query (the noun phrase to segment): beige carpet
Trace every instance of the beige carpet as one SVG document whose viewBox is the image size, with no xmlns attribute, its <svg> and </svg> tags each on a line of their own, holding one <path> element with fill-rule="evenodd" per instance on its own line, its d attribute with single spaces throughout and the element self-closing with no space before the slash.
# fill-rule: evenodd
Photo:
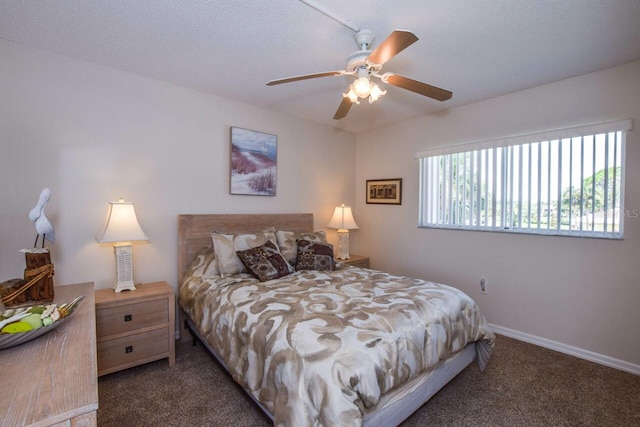
<svg viewBox="0 0 640 427">
<path fill-rule="evenodd" d="M 640 426 L 640 377 L 498 335 L 495 352 L 485 372 L 481 374 L 473 363 L 401 425 L 404 426 Z M 169 368 L 166 359 L 99 378 L 98 426 L 270 426 L 270 421 L 201 346 L 192 347 L 187 339 L 176 344 L 176 366 Z"/>
</svg>

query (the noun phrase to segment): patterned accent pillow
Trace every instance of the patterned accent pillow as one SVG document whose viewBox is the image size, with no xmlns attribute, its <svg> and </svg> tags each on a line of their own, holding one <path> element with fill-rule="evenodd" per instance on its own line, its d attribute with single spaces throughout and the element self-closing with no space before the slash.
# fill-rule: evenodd
<svg viewBox="0 0 640 427">
<path fill-rule="evenodd" d="M 267 241 L 271 241 L 277 248 L 277 242 L 274 231 L 270 230 L 266 230 L 261 232 L 246 234 L 240 234 L 236 235 L 213 232 L 212 238 L 216 259 L 216 264 L 219 270 L 219 274 L 223 277 L 235 274 L 249 272 L 235 252 L 245 250 L 264 245 Z"/>
<path fill-rule="evenodd" d="M 215 255 L 213 247 L 207 247 L 200 250 L 185 273 L 185 278 L 194 277 L 210 278 L 219 275 L 217 268 Z"/>
<path fill-rule="evenodd" d="M 333 255 L 333 247 L 331 244 L 325 243 L 312 242 L 305 239 L 300 239 L 296 241 L 298 248 L 296 270 L 316 270 L 320 271 L 331 270 L 335 270 L 336 264 Z"/>
<path fill-rule="evenodd" d="M 262 282 L 275 279 L 281 277 L 286 276 L 294 272 L 293 268 L 283 257 L 276 246 L 268 240 L 263 246 L 236 252 L 238 256 L 247 268 Z"/>
<path fill-rule="evenodd" d="M 298 250 L 297 239 L 303 239 L 311 242 L 328 243 L 325 232 L 324 231 L 310 232 L 305 232 L 283 231 L 279 230 L 276 232 L 277 242 L 281 253 L 287 261 L 293 265 L 296 264 Z"/>
</svg>

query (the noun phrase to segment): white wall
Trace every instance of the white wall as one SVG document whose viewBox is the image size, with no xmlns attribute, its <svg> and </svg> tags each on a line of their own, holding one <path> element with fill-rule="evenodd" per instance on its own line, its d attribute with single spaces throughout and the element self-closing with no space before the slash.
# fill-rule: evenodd
<svg viewBox="0 0 640 427">
<path fill-rule="evenodd" d="M 0 40 L 0 235 L 0 281 L 22 276 L 25 258 L 17 251 L 34 244 L 35 230 L 27 215 L 44 187 L 51 187 L 52 197 L 45 211 L 55 227 L 56 241 L 51 248 L 56 273 L 53 281 L 58 285 L 93 280 L 98 288 L 113 287 L 115 272 L 113 250 L 110 244 L 97 244 L 94 238 L 107 214 L 108 202 L 122 197 L 135 203 L 141 225 L 150 239 L 149 243 L 134 243 L 135 281 L 165 280 L 175 287 L 177 283 L 177 213 L 195 213 L 310 212 L 314 214 L 316 229 L 325 229 L 335 206 L 341 203 L 354 204 L 355 137 L 350 134 L 262 109 L 146 78 L 36 50 Z M 278 156 L 277 197 L 229 195 L 229 161 L 230 125 L 276 134 L 278 138 Z M 336 233 L 326 230 L 333 239 Z"/>
<path fill-rule="evenodd" d="M 0 40 L 0 253 L 0 279 L 22 276 L 24 260 L 17 250 L 32 245 L 36 233 L 27 216 L 42 188 L 49 186 L 54 193 L 46 211 L 56 228 L 56 244 L 51 247 L 58 284 L 93 280 L 98 288 L 111 287 L 114 279 L 112 247 L 93 240 L 107 212 L 108 202 L 121 196 L 136 203 L 137 214 L 151 242 L 133 245 L 136 281 L 166 280 L 176 287 L 176 217 L 178 213 L 314 212 L 317 229 L 324 229 L 336 204 L 352 204 L 360 230 L 351 233 L 352 252 L 371 256 L 373 267 L 451 284 L 464 290 L 477 300 L 491 323 L 639 366 L 640 282 L 640 218 L 627 218 L 623 241 L 417 229 L 417 163 L 414 152 L 431 146 L 461 143 L 631 117 L 640 127 L 640 62 L 539 87 L 358 135 L 353 135 L 265 110 L 150 79 L 35 50 Z M 278 135 L 278 195 L 274 197 L 236 196 L 228 195 L 229 126 L 245 127 Z M 404 178 L 403 204 L 399 206 L 366 205 L 364 191 L 366 178 Z M 640 209 L 640 133 L 631 131 L 627 143 L 626 209 Z M 480 276 L 488 280 L 488 294 L 479 294 Z"/>
<path fill-rule="evenodd" d="M 418 163 L 414 158 L 415 152 L 423 148 L 477 141 L 631 117 L 636 130 L 640 125 L 640 61 L 627 65 L 550 84 L 450 110 L 443 113 L 413 120 L 356 136 L 356 205 L 354 209 L 359 226 L 358 247 L 368 249 L 356 252 L 371 256 L 373 267 L 453 285 L 463 290 L 479 302 L 490 323 L 564 346 L 596 355 L 616 365 L 629 364 L 640 373 L 640 343 L 638 332 L 640 316 L 640 219 L 636 215 L 625 219 L 625 232 L 623 241 L 428 229 L 417 229 L 418 201 Z M 640 211 L 640 132 L 635 130 L 627 133 L 625 209 Z M 365 179 L 399 177 L 404 179 L 403 202 L 401 206 L 366 205 L 364 191 Z M 487 278 L 488 292 L 481 295 L 479 283 L 482 277 Z"/>
</svg>

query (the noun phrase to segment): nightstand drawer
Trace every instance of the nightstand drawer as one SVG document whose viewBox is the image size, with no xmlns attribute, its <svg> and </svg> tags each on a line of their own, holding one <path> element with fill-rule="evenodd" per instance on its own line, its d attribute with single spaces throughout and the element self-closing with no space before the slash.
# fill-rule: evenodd
<svg viewBox="0 0 640 427">
<path fill-rule="evenodd" d="M 106 308 L 100 308 L 96 310 L 97 332 L 98 341 L 103 337 L 123 333 L 167 323 L 168 321 L 168 302 L 167 298 Z"/>
<path fill-rule="evenodd" d="M 100 342 L 97 344 L 98 354 L 98 372 L 106 372 L 114 368 L 121 368 L 125 366 L 134 366 L 149 361 L 167 357 L 169 350 L 169 331 L 167 327 L 142 333 L 131 335 L 116 339 Z"/>
</svg>

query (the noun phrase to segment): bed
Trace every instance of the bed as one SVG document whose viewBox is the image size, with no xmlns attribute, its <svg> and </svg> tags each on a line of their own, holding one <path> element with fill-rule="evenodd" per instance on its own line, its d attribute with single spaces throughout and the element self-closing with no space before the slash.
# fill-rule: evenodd
<svg viewBox="0 0 640 427">
<path fill-rule="evenodd" d="M 441 388 L 475 360 L 482 371 L 490 359 L 495 337 L 474 301 L 459 290 L 443 285 L 337 263 L 335 269 L 320 267 L 287 273 L 272 280 L 259 281 L 255 276 L 263 278 L 259 270 L 221 274 L 227 267 L 225 257 L 213 250 L 212 232 L 234 237 L 246 233 L 259 233 L 269 241 L 272 231 L 296 237 L 298 260 L 307 259 L 307 248 L 316 248 L 315 260 L 326 259 L 319 255 L 325 245 L 306 241 L 314 236 L 312 214 L 204 214 L 178 216 L 178 247 L 179 303 L 186 327 L 213 355 L 276 425 L 289 426 L 396 426 L 412 414 Z M 263 243 L 259 248 L 235 252 L 244 258 L 258 250 L 263 258 L 274 251 L 277 260 L 291 258 L 291 249 L 286 242 L 272 252 L 273 243 Z M 219 251 L 225 246 L 216 240 Z"/>
</svg>

